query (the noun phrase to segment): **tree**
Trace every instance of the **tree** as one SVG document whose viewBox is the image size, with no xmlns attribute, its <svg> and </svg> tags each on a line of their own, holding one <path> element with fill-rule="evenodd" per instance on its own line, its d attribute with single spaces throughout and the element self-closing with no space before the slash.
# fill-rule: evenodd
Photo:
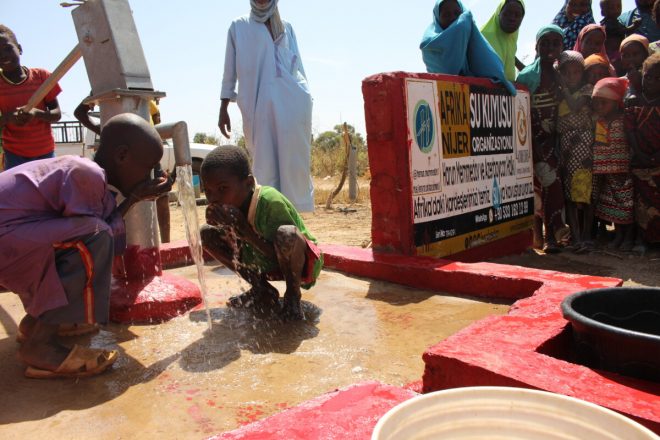
<svg viewBox="0 0 660 440">
<path fill-rule="evenodd" d="M 312 175 L 323 177 L 329 175 L 334 175 L 341 172 L 341 170 L 346 152 L 346 148 L 343 138 L 343 125 L 335 125 L 332 131 L 326 131 L 318 135 L 312 142 Z M 366 146 L 362 135 L 356 132 L 353 126 L 347 125 L 352 145 L 357 149 L 358 159 L 358 175 L 364 174 L 367 166 L 367 161 Z"/>
<path fill-rule="evenodd" d="M 194 135 L 193 142 L 195 143 L 199 143 L 213 145 L 218 145 L 218 141 L 217 137 L 203 133 L 197 133 Z"/>
</svg>

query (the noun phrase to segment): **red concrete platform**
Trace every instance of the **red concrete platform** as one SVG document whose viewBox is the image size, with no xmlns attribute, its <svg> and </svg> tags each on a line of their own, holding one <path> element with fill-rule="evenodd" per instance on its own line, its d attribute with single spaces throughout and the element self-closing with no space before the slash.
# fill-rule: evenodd
<svg viewBox="0 0 660 440">
<path fill-rule="evenodd" d="M 595 370 L 570 362 L 570 325 L 561 315 L 560 302 L 569 294 L 588 289 L 619 286 L 623 283 L 618 279 L 587 276 L 488 263 L 468 264 L 430 258 L 375 253 L 370 250 L 342 246 L 322 245 L 326 266 L 356 275 L 374 278 L 421 288 L 481 297 L 517 299 L 508 315 L 486 318 L 470 326 L 427 350 L 423 356 L 426 365 L 423 380 L 423 392 L 459 387 L 488 385 L 511 386 L 539 389 L 580 398 L 617 411 L 660 433 L 660 384 L 631 378 L 603 371 Z"/>
<path fill-rule="evenodd" d="M 159 248 L 162 267 L 166 269 L 195 264 L 187 241 L 185 240 L 179 240 L 168 243 L 161 244 Z M 203 253 L 205 261 L 209 261 L 214 260 L 212 256 L 206 252 Z"/>
<path fill-rule="evenodd" d="M 326 394 L 295 407 L 232 431 L 213 437 L 216 440 L 263 440 L 267 439 L 308 440 L 342 439 L 347 440 L 369 439 L 378 420 L 390 409 L 400 403 L 417 395 L 414 391 L 382 384 L 378 382 L 367 382 Z"/>
<path fill-rule="evenodd" d="M 159 276 L 148 277 L 143 280 L 128 280 L 114 277 L 112 281 L 110 301 L 110 321 L 124 323 L 134 323 L 157 322 L 165 321 L 180 315 L 198 306 L 202 301 L 200 290 L 196 284 L 184 278 L 177 277 L 166 274 Z"/>
</svg>

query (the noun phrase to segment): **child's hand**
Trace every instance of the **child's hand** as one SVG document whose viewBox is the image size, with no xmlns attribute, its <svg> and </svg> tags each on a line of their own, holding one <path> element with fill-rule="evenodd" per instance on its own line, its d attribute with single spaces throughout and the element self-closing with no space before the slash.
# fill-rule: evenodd
<svg viewBox="0 0 660 440">
<path fill-rule="evenodd" d="M 240 210 L 235 207 L 228 205 L 210 204 L 206 210 L 206 220 L 209 225 L 216 226 L 222 225 L 234 227 L 239 234 L 247 223 L 247 222 Z"/>
<path fill-rule="evenodd" d="M 12 117 L 14 124 L 22 126 L 28 123 L 34 119 L 35 115 L 35 109 L 30 110 L 32 111 L 26 112 L 22 111 L 22 109 L 18 109 L 13 113 Z"/>
<path fill-rule="evenodd" d="M 165 175 L 154 179 L 145 181 L 137 185 L 130 194 L 130 197 L 137 201 L 146 200 L 154 200 L 165 194 L 171 190 L 172 183 L 166 174 Z"/>
</svg>

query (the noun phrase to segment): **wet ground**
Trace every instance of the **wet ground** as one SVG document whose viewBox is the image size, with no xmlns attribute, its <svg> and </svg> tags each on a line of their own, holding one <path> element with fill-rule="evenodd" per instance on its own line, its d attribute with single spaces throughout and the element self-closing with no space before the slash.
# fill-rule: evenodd
<svg viewBox="0 0 660 440">
<path fill-rule="evenodd" d="M 43 438 L 145 439 L 182 438 L 201 439 L 265 417 L 340 387 L 366 380 L 376 380 L 399 386 L 421 379 L 423 368 L 421 357 L 424 349 L 486 315 L 507 313 L 509 305 L 422 291 L 377 281 L 353 278 L 331 271 L 324 272 L 313 289 L 303 293 L 306 322 L 285 323 L 272 319 L 259 319 L 244 311 L 228 310 L 222 306 L 227 296 L 241 292 L 245 287 L 232 273 L 206 266 L 210 305 L 214 326 L 208 331 L 204 310 L 199 310 L 160 325 L 110 325 L 95 336 L 69 341 L 120 350 L 121 357 L 109 372 L 91 379 L 42 381 L 23 378 L 24 366 L 16 359 L 15 324 L 24 315 L 17 295 L 0 292 L 0 439 Z M 196 268 L 192 266 L 168 271 L 196 281 Z M 275 283 L 282 292 L 283 283 Z"/>
</svg>

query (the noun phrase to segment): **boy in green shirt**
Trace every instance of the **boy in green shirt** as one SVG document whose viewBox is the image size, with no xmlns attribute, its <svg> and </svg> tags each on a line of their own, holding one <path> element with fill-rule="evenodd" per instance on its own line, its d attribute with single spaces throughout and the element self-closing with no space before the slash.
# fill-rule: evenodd
<svg viewBox="0 0 660 440">
<path fill-rule="evenodd" d="M 249 161 L 244 150 L 236 146 L 221 146 L 209 153 L 201 165 L 201 177 L 209 204 L 206 213 L 207 224 L 200 229 L 204 249 L 219 261 L 247 281 L 252 287 L 246 292 L 228 299 L 227 307 L 252 308 L 262 312 L 279 310 L 285 320 L 304 320 L 301 304 L 301 287 L 307 289 L 313 286 L 323 265 L 323 258 L 314 238 L 305 227 L 302 219 L 290 201 L 275 188 L 258 185 L 251 173 Z M 268 281 L 283 280 L 287 283 L 281 309 L 279 302 L 279 292 Z"/>
</svg>

